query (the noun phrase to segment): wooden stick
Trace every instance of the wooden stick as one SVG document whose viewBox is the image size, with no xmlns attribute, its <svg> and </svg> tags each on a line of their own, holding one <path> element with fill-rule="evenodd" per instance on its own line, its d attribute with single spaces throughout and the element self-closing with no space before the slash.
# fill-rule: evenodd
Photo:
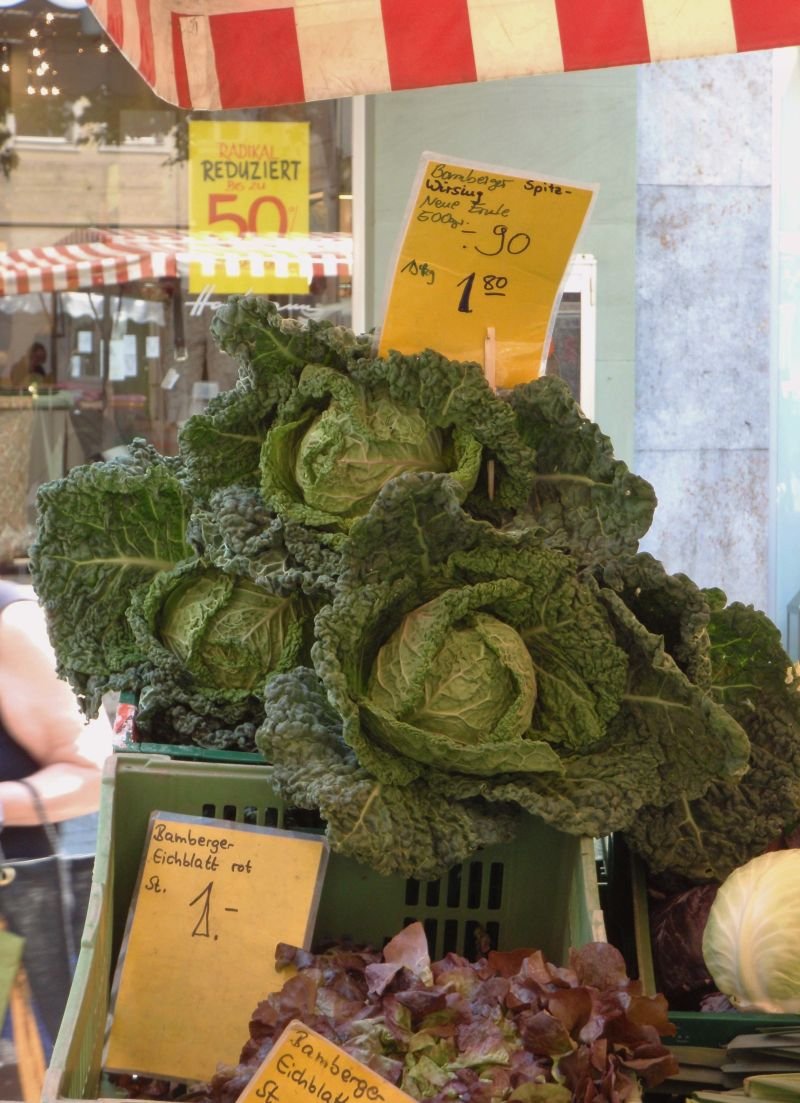
<svg viewBox="0 0 800 1103">
<path fill-rule="evenodd" d="M 488 327 L 484 341 L 484 373 L 487 381 L 492 390 L 496 390 L 496 332 L 494 327 Z M 495 488 L 495 461 L 491 458 L 487 464 L 487 491 L 490 501 L 494 500 Z"/>
</svg>

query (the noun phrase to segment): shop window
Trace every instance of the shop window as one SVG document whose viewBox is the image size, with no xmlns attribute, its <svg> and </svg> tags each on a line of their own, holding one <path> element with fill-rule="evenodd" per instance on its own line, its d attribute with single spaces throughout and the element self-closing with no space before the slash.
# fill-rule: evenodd
<svg viewBox="0 0 800 1103">
<path fill-rule="evenodd" d="M 175 454 L 182 422 L 236 382 L 239 363 L 218 349 L 210 333 L 211 312 L 232 293 L 218 263 L 203 284 L 190 279 L 186 242 L 189 228 L 189 132 L 192 121 L 308 124 L 308 181 L 300 198 L 309 230 L 299 247 L 311 253 L 310 239 L 321 236 L 347 243 L 352 233 L 353 99 L 235 112 L 189 114 L 159 99 L 108 40 L 88 7 L 66 9 L 44 0 L 22 0 L 0 10 L 0 125 L 0 169 L 6 177 L 0 200 L 0 250 L 38 250 L 51 274 L 23 279 L 0 295 L 0 397 L 15 417 L 20 401 L 36 415 L 18 422 L 37 426 L 31 435 L 29 477 L 15 497 L 16 516 L 34 520 L 36 486 L 80 464 L 124 455 L 131 440 L 143 436 L 165 454 Z M 302 271 L 288 290 L 273 280 L 267 290 L 256 264 L 238 289 L 269 297 L 286 316 L 325 318 L 344 325 L 352 323 L 352 266 L 328 259 Z M 76 266 L 75 253 L 103 254 L 103 232 L 154 240 L 148 270 L 113 273 L 90 260 Z M 32 381 L 26 366 L 33 345 L 46 349 L 46 374 Z M 266 206 L 256 220 L 256 237 L 267 234 Z M 30 541 L 30 530 L 16 541 L 22 554 Z M 62 261 L 71 267 L 68 287 L 63 280 Z M 230 251 L 221 255 L 227 272 Z"/>
</svg>

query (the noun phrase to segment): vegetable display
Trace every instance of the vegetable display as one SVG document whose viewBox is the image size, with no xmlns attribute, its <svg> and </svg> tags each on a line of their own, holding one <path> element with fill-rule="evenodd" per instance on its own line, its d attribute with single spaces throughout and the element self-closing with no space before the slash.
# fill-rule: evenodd
<svg viewBox="0 0 800 1103">
<path fill-rule="evenodd" d="M 269 996 L 255 1009 L 239 1066 L 221 1068 L 212 1080 L 191 1090 L 187 1098 L 194 1103 L 234 1103 L 289 1022 L 298 1019 L 416 1099 L 438 1103 L 456 1099 L 465 1103 L 569 1103 L 570 1099 L 614 1103 L 640 1098 L 640 1083 L 653 1088 L 678 1069 L 676 1061 L 661 1039 L 674 1033 L 663 996 L 643 996 L 639 983 L 628 979 L 620 953 L 606 943 L 591 943 L 572 951 L 568 967 L 554 967 L 538 951 L 494 952 L 474 964 L 455 954 L 431 962 L 422 925 L 409 924 L 379 952 L 339 946 L 317 955 L 284 944 L 277 948 L 278 964 L 296 971 L 279 992 Z"/>
<path fill-rule="evenodd" d="M 147 739 L 228 749 L 262 750 L 283 800 L 322 815 L 332 847 L 387 873 L 432 879 L 488 843 L 511 839 L 520 817 L 531 812 L 566 833 L 600 836 L 621 830 L 654 869 L 662 859 L 691 878 L 712 879 L 755 854 L 798 814 L 800 761 L 796 690 L 784 680 L 788 659 L 765 616 L 700 588 L 637 550 L 656 507 L 653 489 L 615 457 L 607 436 L 582 414 L 564 382 L 546 377 L 496 395 L 477 364 L 451 362 L 435 351 L 375 358 L 368 338 L 326 323 L 288 321 L 266 300 L 234 296 L 215 313 L 211 328 L 218 345 L 240 361 L 239 381 L 181 429 L 178 457 L 165 457 L 138 441 L 129 460 L 81 467 L 39 490 L 37 538 L 30 557 L 34 583 L 46 609 L 60 668 L 91 715 L 109 690 L 129 690 L 138 696 L 137 723 Z M 720 822 L 720 801 L 733 825 Z"/>
</svg>

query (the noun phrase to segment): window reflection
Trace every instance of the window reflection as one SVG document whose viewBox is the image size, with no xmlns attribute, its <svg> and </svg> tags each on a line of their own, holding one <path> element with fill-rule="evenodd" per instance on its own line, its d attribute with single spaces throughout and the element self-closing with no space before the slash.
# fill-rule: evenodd
<svg viewBox="0 0 800 1103">
<path fill-rule="evenodd" d="M 123 455 L 133 437 L 144 437 L 166 454 L 175 453 L 181 423 L 236 380 L 239 365 L 217 348 L 208 331 L 213 308 L 228 296 L 211 278 L 201 291 L 190 289 L 187 266 L 180 261 L 170 274 L 108 276 L 85 267 L 65 286 L 61 252 L 97 242 L 98 230 L 185 235 L 188 227 L 188 132 L 190 119 L 261 122 L 309 122 L 308 253 L 319 235 L 347 241 L 352 231 L 351 206 L 352 100 L 328 101 L 268 109 L 189 114 L 160 100 L 112 45 L 87 7 L 65 7 L 43 0 L 26 0 L 0 9 L 0 173 L 0 272 L 9 255 L 35 249 L 61 276 L 5 279 L 0 294 L 0 434 L 13 427 L 20 473 L 0 504 L 0 532 L 14 528 L 14 554 L 23 554 L 29 542 L 37 486 L 78 464 Z M 287 315 L 307 315 L 349 325 L 351 314 L 350 265 L 330 262 L 310 268 L 303 292 L 269 294 Z M 32 374 L 20 366 L 37 342 L 46 350 L 46 374 Z M 247 289 L 260 294 L 258 276 Z M 6 539 L 0 559 L 9 559 Z"/>
</svg>

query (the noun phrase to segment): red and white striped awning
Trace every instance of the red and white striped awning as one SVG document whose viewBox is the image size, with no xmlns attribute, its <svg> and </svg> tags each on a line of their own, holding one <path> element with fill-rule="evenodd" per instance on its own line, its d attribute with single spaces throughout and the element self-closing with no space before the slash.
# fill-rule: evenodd
<svg viewBox="0 0 800 1103">
<path fill-rule="evenodd" d="M 290 237 L 244 235 L 239 238 L 161 230 L 97 230 L 81 231 L 56 245 L 19 249 L 0 254 L 0 295 L 83 290 L 141 280 L 188 274 L 190 265 L 199 265 L 201 274 L 213 285 L 217 276 L 251 276 L 256 288 L 258 279 L 267 276 L 301 276 L 311 280 L 314 276 L 349 277 L 352 265 L 352 239 L 347 235 L 332 234 Z"/>
<path fill-rule="evenodd" d="M 552 72 L 598 68 L 694 56 L 740 52 L 800 44 L 800 0 L 88 0 L 97 18 L 117 46 L 161 98 L 185 108 L 209 110 L 273 105 Z"/>
</svg>

